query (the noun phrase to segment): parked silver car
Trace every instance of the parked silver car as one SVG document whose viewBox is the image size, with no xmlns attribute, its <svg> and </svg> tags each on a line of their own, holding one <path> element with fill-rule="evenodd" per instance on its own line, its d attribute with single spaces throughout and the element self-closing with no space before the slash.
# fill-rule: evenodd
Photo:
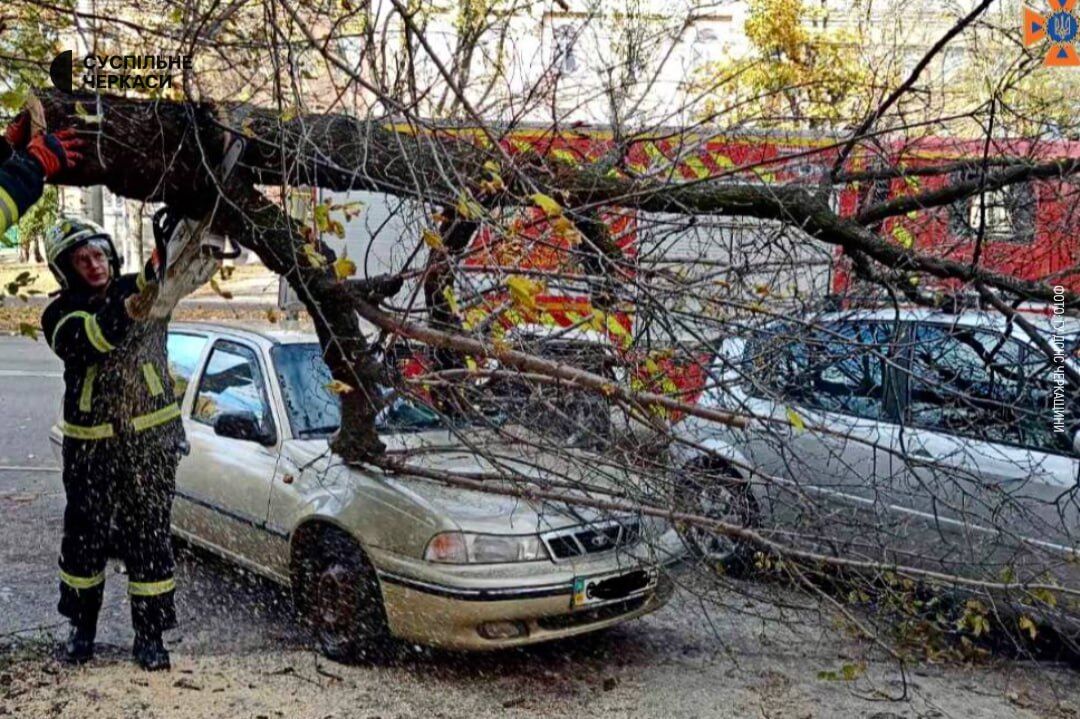
<svg viewBox="0 0 1080 719">
<path fill-rule="evenodd" d="M 331 379 L 314 336 L 294 333 L 250 331 L 222 325 L 172 323 L 168 343 L 170 369 L 180 397 L 190 453 L 179 464 L 172 528 L 178 536 L 291 588 L 299 607 L 310 615 L 323 651 L 338 658 L 357 654 L 376 639 L 389 635 L 418 643 L 461 649 L 489 649 L 538 642 L 597 630 L 659 609 L 671 594 L 671 583 L 661 568 L 686 552 L 676 533 L 665 522 L 455 488 L 437 482 L 346 465 L 328 450 L 328 438 L 339 425 L 340 402 L 327 387 Z M 589 453 L 566 451 L 554 456 L 490 430 L 451 428 L 425 405 L 398 398 L 377 419 L 381 437 L 390 450 L 425 470 L 464 474 L 497 472 L 496 462 L 521 474 L 600 484 L 635 482 L 635 477 Z M 469 447 L 483 447 L 483 457 Z"/>
<path fill-rule="evenodd" d="M 693 484 L 701 510 L 753 524 L 782 543 L 891 564 L 912 565 L 994 581 L 1047 582 L 1080 587 L 1077 565 L 1080 525 L 1078 409 L 1080 321 L 1046 313 L 1024 313 L 1039 337 L 1058 348 L 1052 359 L 1017 323 L 987 312 L 879 309 L 832 313 L 770 323 L 721 345 L 711 372 L 716 382 L 702 401 L 754 416 L 745 431 L 691 418 L 677 426 L 677 433 L 699 447 L 683 445 L 674 449 L 685 476 L 711 475 L 712 480 Z M 698 548 L 726 560 L 739 559 L 748 549 L 721 537 L 697 534 Z"/>
</svg>

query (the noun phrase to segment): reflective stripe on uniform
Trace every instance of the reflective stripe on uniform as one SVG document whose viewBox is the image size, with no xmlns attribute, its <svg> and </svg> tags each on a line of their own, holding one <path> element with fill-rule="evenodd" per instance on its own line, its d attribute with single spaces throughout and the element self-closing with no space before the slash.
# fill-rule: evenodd
<svg viewBox="0 0 1080 719">
<path fill-rule="evenodd" d="M 84 311 L 75 311 L 63 317 L 57 324 L 50 339 L 50 346 L 55 348 L 55 341 L 57 334 L 64 323 L 70 319 L 75 318 L 80 318 L 83 320 L 86 334 L 88 340 L 94 348 L 103 353 L 109 352 L 115 349 L 105 338 L 99 323 L 94 315 Z"/>
<path fill-rule="evenodd" d="M 164 423 L 180 416 L 181 413 L 178 404 L 175 402 L 154 412 L 136 417 L 132 420 L 132 425 L 137 432 L 145 430 Z"/>
<path fill-rule="evenodd" d="M 80 393 L 79 406 L 80 411 L 86 413 L 90 412 L 92 408 L 93 385 L 98 372 L 98 365 L 93 365 L 87 368 Z"/>
<path fill-rule="evenodd" d="M 133 596 L 157 596 L 174 590 L 176 585 L 174 579 L 170 579 L 154 582 L 141 582 L 129 581 L 129 594 Z"/>
<path fill-rule="evenodd" d="M 4 232 L 10 227 L 17 223 L 19 214 L 16 204 L 7 191 L 2 187 L 0 187 L 0 217 L 2 217 L 3 224 L 0 228 L 0 232 Z"/>
<path fill-rule="evenodd" d="M 151 396 L 159 396 L 164 393 L 164 389 L 154 365 L 150 362 L 142 363 L 142 371 L 150 392 Z"/>
<path fill-rule="evenodd" d="M 72 438 L 89 440 L 110 438 L 114 436 L 113 426 L 109 423 L 92 426 L 84 426 L 71 424 L 67 422 L 61 422 L 60 427 L 61 433 Z"/>
<path fill-rule="evenodd" d="M 81 577 L 70 574 L 60 569 L 60 578 L 63 583 L 75 589 L 81 590 L 95 587 L 104 583 L 105 579 L 105 571 L 100 572 L 90 577 Z"/>
</svg>

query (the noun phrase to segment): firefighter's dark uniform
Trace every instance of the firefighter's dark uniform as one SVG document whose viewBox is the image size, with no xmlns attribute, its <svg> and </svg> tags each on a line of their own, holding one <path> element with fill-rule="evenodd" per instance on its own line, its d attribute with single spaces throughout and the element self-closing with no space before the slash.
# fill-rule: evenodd
<svg viewBox="0 0 1080 719">
<path fill-rule="evenodd" d="M 67 498 L 60 560 L 60 612 L 77 624 L 94 624 L 101 605 L 110 544 L 127 565 L 134 629 L 139 633 L 156 634 L 175 625 L 173 561 L 170 539 L 170 516 L 179 449 L 184 437 L 166 358 L 167 320 L 134 322 L 125 311 L 124 299 L 141 289 L 142 275 L 128 274 L 112 281 L 104 297 L 75 289 L 66 290 L 46 308 L 42 320 L 43 333 L 51 348 L 64 361 L 63 440 L 63 482 Z M 114 522 L 116 535 L 109 534 Z"/>
<path fill-rule="evenodd" d="M 9 227 L 15 225 L 21 215 L 41 197 L 44 186 L 44 174 L 40 163 L 34 158 L 23 152 L 13 152 L 6 143 L 0 142 L 0 198 L 0 234 L 6 232 Z"/>
</svg>

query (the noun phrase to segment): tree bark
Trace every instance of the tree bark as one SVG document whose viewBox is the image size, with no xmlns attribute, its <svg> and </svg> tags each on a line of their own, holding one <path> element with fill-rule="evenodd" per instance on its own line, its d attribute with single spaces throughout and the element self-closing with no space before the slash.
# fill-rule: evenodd
<svg viewBox="0 0 1080 719">
<path fill-rule="evenodd" d="M 102 96 L 102 117 L 87 116 L 96 98 L 50 91 L 41 95 L 49 129 L 77 124 L 89 142 L 82 165 L 55 179 L 60 185 L 104 185 L 121 197 L 167 204 L 190 218 L 200 218 L 214 210 L 211 226 L 256 253 L 268 268 L 285 277 L 311 314 L 332 375 L 354 389 L 343 395 L 343 422 L 333 448 L 348 460 L 366 461 L 384 451 L 373 426 L 380 404 L 380 368 L 361 332 L 357 311 L 370 319 L 379 300 L 396 289 L 394 281 L 348 282 L 337 280 L 329 268 L 334 253 L 316 242 L 310 244 L 329 261 L 315 263 L 304 250 L 306 239 L 301 229 L 257 189 L 256 185 L 315 186 L 337 191 L 368 190 L 421 198 L 433 204 L 455 207 L 464 192 L 484 206 L 528 205 L 537 191 L 557 198 L 579 222 L 600 259 L 608 242 L 603 232 L 590 232 L 589 217 L 605 204 L 652 212 L 728 215 L 781 221 L 897 272 L 925 273 L 941 278 L 954 278 L 1027 299 L 1052 301 L 1054 290 L 1043 284 L 1002 275 L 965 263 L 924 255 L 888 242 L 866 225 L 887 215 L 911 209 L 911 199 L 895 200 L 852 219 L 837 216 L 812 186 L 741 184 L 719 179 L 676 183 L 659 179 L 636 179 L 612 171 L 621 159 L 614 157 L 575 166 L 549 161 L 533 152 L 510 156 L 498 146 L 486 147 L 467 132 L 407 131 L 378 120 L 362 120 L 346 115 L 306 115 L 284 120 L 273 111 L 237 104 L 180 103 Z M 405 335 L 448 349 L 476 352 L 484 348 L 444 339 L 455 334 L 439 304 L 447 268 L 431 267 L 425 296 L 439 329 Z M 213 172 L 221 159 L 228 131 L 248 137 L 241 159 L 225 187 L 219 187 Z M 1042 169 L 1008 168 L 994 175 L 994 187 L 1034 177 L 1080 171 L 1080 163 L 1073 161 Z M 918 198 L 918 208 L 978 193 L 978 183 Z M 481 186 L 494 161 L 506 186 L 494 192 Z M 554 372 L 555 368 L 508 356 L 504 358 L 529 371 Z M 1067 293 L 1065 305 L 1080 307 L 1080 297 Z M 589 388 L 609 392 L 605 384 Z"/>
</svg>

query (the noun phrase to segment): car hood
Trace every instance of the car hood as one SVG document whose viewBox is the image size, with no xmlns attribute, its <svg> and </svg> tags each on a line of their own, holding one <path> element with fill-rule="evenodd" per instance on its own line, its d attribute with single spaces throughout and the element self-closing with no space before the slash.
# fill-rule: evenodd
<svg viewBox="0 0 1080 719">
<path fill-rule="evenodd" d="M 640 478 L 624 469 L 606 463 L 596 454 L 571 450 L 554 454 L 530 447 L 527 443 L 497 439 L 486 433 L 469 433 L 468 440 L 478 451 L 470 451 L 459 438 L 446 431 L 433 431 L 381 437 L 387 445 L 389 455 L 427 472 L 469 477 L 484 474 L 484 485 L 499 489 L 537 488 L 537 484 L 488 478 L 508 474 L 546 480 L 549 490 L 581 495 L 587 488 L 608 489 L 640 483 Z M 465 531 L 501 533 L 524 533 L 541 532 L 598 520 L 610 516 L 610 512 L 556 502 L 455 487 L 427 478 L 404 475 L 384 475 L 381 479 L 410 501 L 456 524 Z M 287 450 L 298 465 L 327 466 L 332 462 L 327 440 L 298 440 L 288 442 Z"/>
</svg>

